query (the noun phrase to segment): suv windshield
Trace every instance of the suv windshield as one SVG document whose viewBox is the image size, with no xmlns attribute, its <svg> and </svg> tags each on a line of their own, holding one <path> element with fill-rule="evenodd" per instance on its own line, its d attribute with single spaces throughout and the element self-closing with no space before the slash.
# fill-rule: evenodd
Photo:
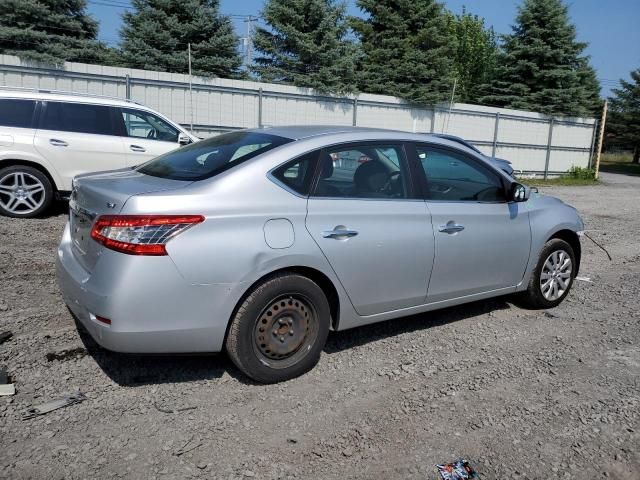
<svg viewBox="0 0 640 480">
<path fill-rule="evenodd" d="M 171 151 L 137 167 L 137 171 L 148 175 L 170 179 L 192 181 L 200 180 L 214 176 L 224 171 L 292 140 L 285 138 L 262 133 L 241 131 L 224 134 L 214 137 Z"/>
</svg>

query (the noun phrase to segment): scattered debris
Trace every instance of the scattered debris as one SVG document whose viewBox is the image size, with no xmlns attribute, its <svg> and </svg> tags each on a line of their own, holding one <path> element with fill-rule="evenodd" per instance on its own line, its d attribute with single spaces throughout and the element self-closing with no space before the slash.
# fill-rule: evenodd
<svg viewBox="0 0 640 480">
<path fill-rule="evenodd" d="M 33 418 L 37 416 L 43 415 L 55 410 L 85 401 L 88 398 L 82 393 L 77 391 L 77 393 L 68 395 L 60 399 L 51 401 L 29 409 L 23 413 L 22 419 L 25 420 Z"/>
<path fill-rule="evenodd" d="M 12 383 L 10 383 L 10 378 L 6 369 L 0 366 L 0 396 L 9 396 L 15 394 L 15 385 Z"/>
<path fill-rule="evenodd" d="M 153 405 L 159 412 L 164 413 L 170 414 L 173 413 L 177 413 L 185 411 L 197 409 L 197 406 L 192 406 L 177 408 L 173 409 L 163 408 L 159 406 L 155 403 L 153 403 Z"/>
<path fill-rule="evenodd" d="M 192 451 L 202 446 L 203 444 L 204 443 L 199 443 L 189 448 L 187 448 L 191 443 L 193 441 L 193 437 L 191 437 L 183 446 L 174 453 L 175 456 L 180 456 Z"/>
<path fill-rule="evenodd" d="M 605 252 L 610 261 L 612 261 L 612 257 L 611 256 L 604 246 L 603 246 L 596 241 L 590 236 L 585 232 L 584 231 L 584 236 L 590 240 L 597 246 Z"/>
<path fill-rule="evenodd" d="M 591 283 L 593 283 L 590 277 L 586 277 L 576 276 L 575 279 L 576 280 Z"/>
<path fill-rule="evenodd" d="M 477 473 L 469 464 L 465 459 L 460 459 L 452 463 L 435 465 L 442 479 L 445 480 L 456 480 L 481 479 Z"/>
<path fill-rule="evenodd" d="M 77 347 L 79 348 L 68 349 L 57 352 L 50 352 L 46 354 L 46 357 L 49 362 L 57 360 L 61 361 L 73 358 L 79 359 L 87 355 L 87 350 L 81 347 Z"/>
<path fill-rule="evenodd" d="M 5 331 L 0 333 L 0 344 L 1 344 L 13 337 L 13 333 L 10 331 Z"/>
</svg>

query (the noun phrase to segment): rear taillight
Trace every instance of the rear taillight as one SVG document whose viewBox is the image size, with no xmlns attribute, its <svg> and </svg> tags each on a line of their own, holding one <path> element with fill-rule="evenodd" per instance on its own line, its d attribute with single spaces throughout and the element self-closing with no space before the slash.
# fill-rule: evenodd
<svg viewBox="0 0 640 480">
<path fill-rule="evenodd" d="M 133 255 L 145 255 L 160 256 L 167 255 L 166 244 L 170 239 L 194 225 L 205 220 L 202 215 L 106 215 L 98 218 L 94 224 L 91 233 L 91 238 L 108 248 L 120 252 Z"/>
</svg>

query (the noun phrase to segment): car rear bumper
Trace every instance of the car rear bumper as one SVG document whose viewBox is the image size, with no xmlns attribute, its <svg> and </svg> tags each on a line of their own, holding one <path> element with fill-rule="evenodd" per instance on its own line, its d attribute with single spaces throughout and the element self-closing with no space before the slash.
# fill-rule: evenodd
<svg viewBox="0 0 640 480">
<path fill-rule="evenodd" d="M 56 265 L 58 283 L 65 303 L 98 344 L 110 350 L 129 353 L 169 353 L 218 352 L 222 350 L 227 324 L 242 290 L 242 284 L 193 285 L 183 279 L 169 256 L 153 257 L 127 255 L 105 249 L 90 274 L 83 268 L 73 255 L 68 224 L 57 252 Z M 97 316 L 111 320 L 110 325 L 101 322 Z"/>
</svg>

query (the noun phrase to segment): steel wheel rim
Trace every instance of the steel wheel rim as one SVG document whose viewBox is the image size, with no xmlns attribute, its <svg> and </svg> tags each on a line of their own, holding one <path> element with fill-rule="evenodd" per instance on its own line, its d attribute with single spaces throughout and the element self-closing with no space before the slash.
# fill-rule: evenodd
<svg viewBox="0 0 640 480">
<path fill-rule="evenodd" d="M 45 188 L 42 182 L 36 177 L 30 173 L 17 171 L 9 173 L 0 178 L 0 206 L 7 211 L 13 214 L 27 214 L 32 213 L 37 210 L 44 204 L 46 195 Z"/>
<path fill-rule="evenodd" d="M 563 296 L 570 286 L 572 270 L 572 262 L 571 258 L 567 252 L 563 250 L 558 250 L 553 252 L 548 256 L 543 265 L 540 277 L 540 288 L 543 295 L 546 300 L 551 301 L 557 300 Z"/>
<path fill-rule="evenodd" d="M 270 301 L 257 319 L 254 329 L 254 350 L 262 363 L 270 367 L 278 369 L 286 368 L 296 364 L 308 353 L 317 337 L 318 331 L 318 322 L 317 315 L 312 303 L 303 295 L 296 293 L 292 293 L 279 296 Z"/>
</svg>

